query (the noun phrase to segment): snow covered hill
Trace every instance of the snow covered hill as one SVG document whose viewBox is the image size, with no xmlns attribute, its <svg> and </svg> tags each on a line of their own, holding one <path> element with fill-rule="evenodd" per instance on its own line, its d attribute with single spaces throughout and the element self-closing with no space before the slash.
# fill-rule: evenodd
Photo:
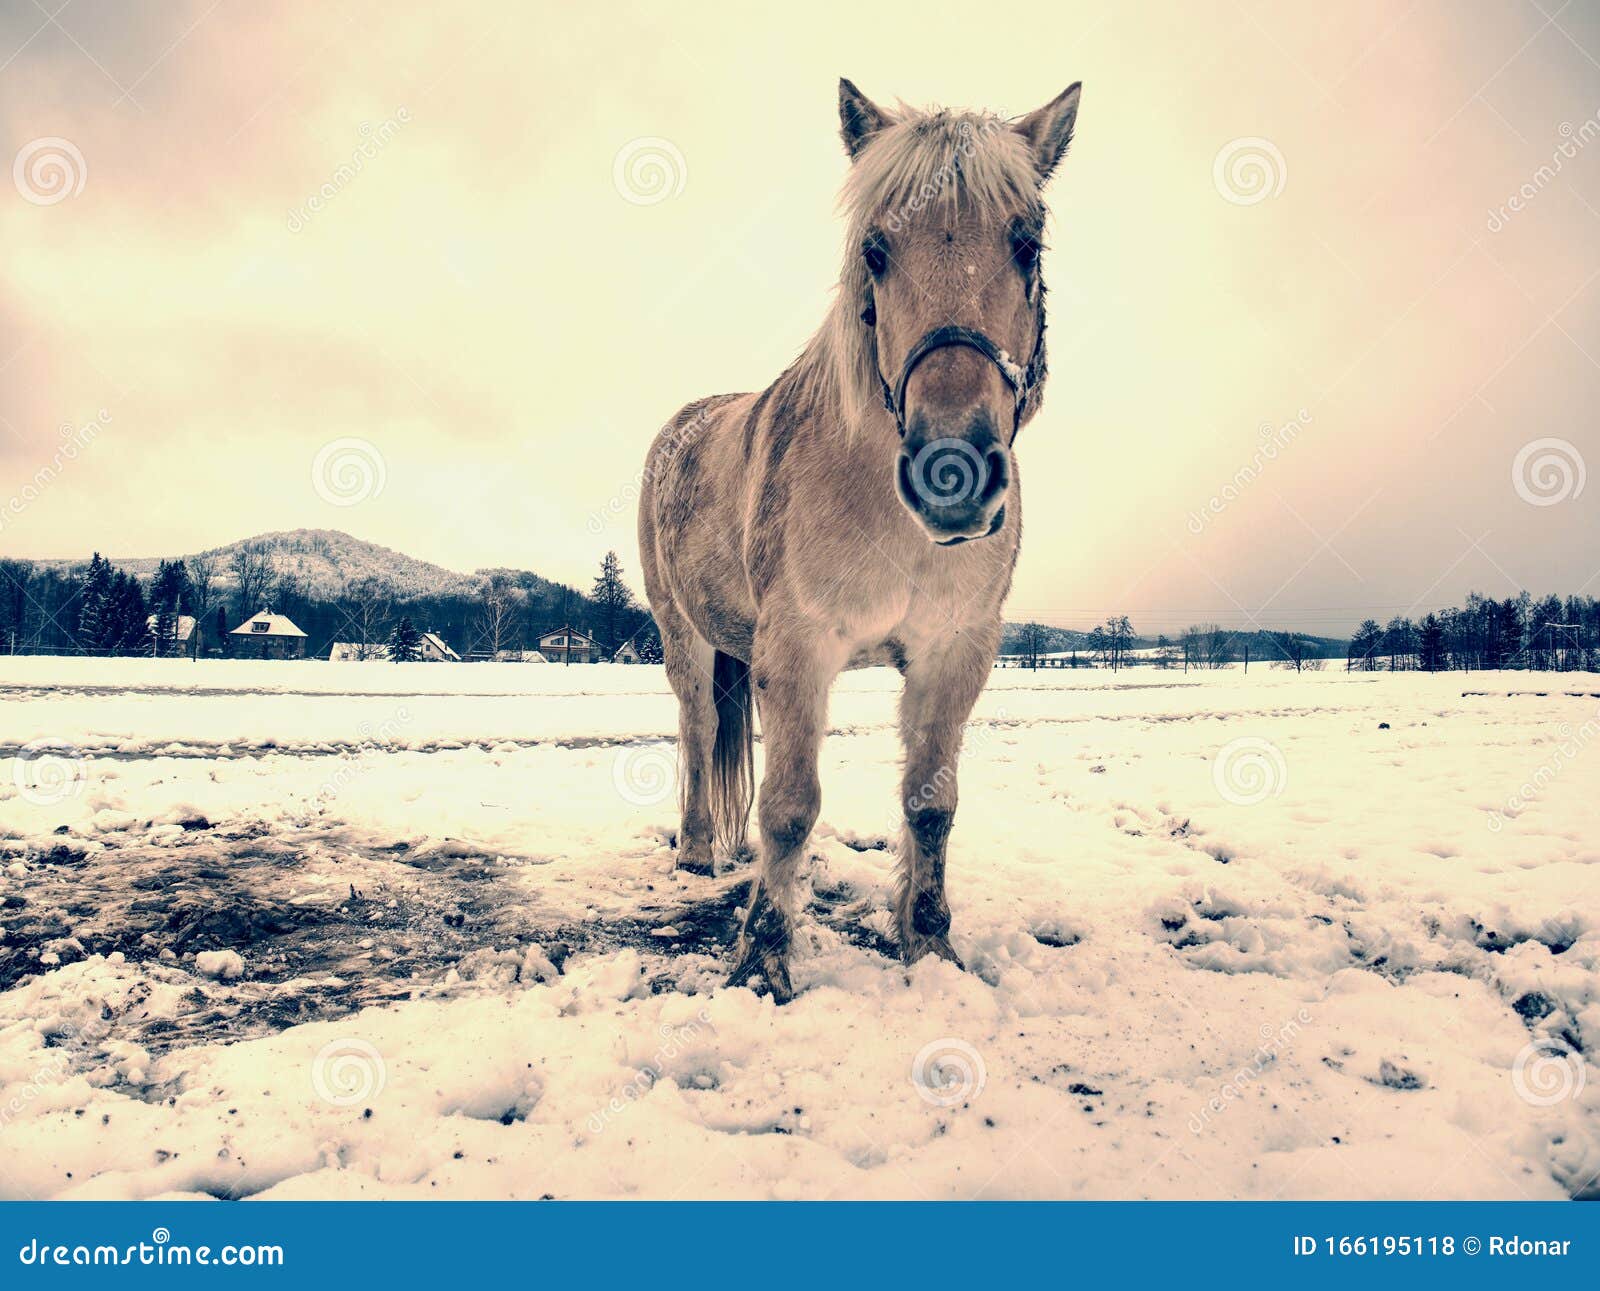
<svg viewBox="0 0 1600 1291">
<path fill-rule="evenodd" d="M 237 550 L 246 546 L 266 550 L 278 575 L 293 575 L 302 593 L 313 599 L 332 599 L 348 584 L 370 578 L 386 583 L 402 599 L 473 594 L 481 581 L 481 573 L 459 573 L 337 530 L 300 529 L 261 534 L 198 554 L 213 558 L 218 588 L 229 588 L 235 584 L 229 563 Z M 146 579 L 155 573 L 160 557 L 113 558 L 113 565 Z M 61 560 L 36 563 L 61 568 L 77 568 L 83 560 Z M 535 586 L 554 589 L 555 583 L 518 571 L 501 571 L 532 578 Z"/>
</svg>

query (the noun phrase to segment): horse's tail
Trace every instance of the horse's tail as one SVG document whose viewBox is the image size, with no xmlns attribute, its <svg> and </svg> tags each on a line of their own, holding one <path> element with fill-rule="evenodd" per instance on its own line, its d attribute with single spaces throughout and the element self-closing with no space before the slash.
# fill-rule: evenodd
<svg viewBox="0 0 1600 1291">
<path fill-rule="evenodd" d="M 749 664 L 719 650 L 714 653 L 712 680 L 717 724 L 713 749 L 710 800 L 715 846 L 729 856 L 744 848 L 754 782 L 753 719 Z"/>
</svg>

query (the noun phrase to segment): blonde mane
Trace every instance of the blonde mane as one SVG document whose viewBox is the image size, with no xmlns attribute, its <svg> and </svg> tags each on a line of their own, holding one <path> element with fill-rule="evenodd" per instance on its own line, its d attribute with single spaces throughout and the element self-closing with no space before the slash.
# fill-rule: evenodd
<svg viewBox="0 0 1600 1291">
<path fill-rule="evenodd" d="M 874 331 L 859 317 L 869 291 L 869 278 L 860 251 L 863 240 L 875 226 L 894 234 L 932 209 L 955 207 L 997 219 L 1040 208 L 1039 179 L 1028 142 L 1004 120 L 992 114 L 938 109 L 920 111 L 901 104 L 890 123 L 873 138 L 853 164 L 839 198 L 847 229 L 840 280 L 832 309 L 800 360 L 798 373 L 814 397 L 835 399 L 846 427 L 853 431 L 882 400 Z"/>
</svg>

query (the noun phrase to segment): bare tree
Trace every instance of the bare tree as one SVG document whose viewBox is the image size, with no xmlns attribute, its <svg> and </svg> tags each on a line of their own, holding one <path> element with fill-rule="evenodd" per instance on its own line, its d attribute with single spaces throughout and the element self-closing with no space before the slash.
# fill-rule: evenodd
<svg viewBox="0 0 1600 1291">
<path fill-rule="evenodd" d="M 356 657 L 359 662 L 385 657 L 390 618 L 394 602 L 394 591 L 391 585 L 381 578 L 368 576 L 345 582 L 340 598 L 345 602 L 345 616 L 356 647 Z"/>
<path fill-rule="evenodd" d="M 1215 623 L 1193 625 L 1184 631 L 1182 640 L 1185 647 L 1185 658 L 1196 665 L 1212 669 L 1221 668 L 1233 659 L 1234 634 Z"/>
<path fill-rule="evenodd" d="M 217 560 L 213 554 L 204 553 L 187 558 L 186 563 L 188 572 L 191 601 L 195 623 L 191 638 L 192 657 L 198 660 L 203 648 L 203 638 L 214 603 L 217 572 Z"/>
<path fill-rule="evenodd" d="M 235 583 L 240 616 L 249 616 L 266 607 L 275 589 L 275 575 L 271 555 L 264 546 L 254 543 L 242 543 L 231 554 L 229 568 Z"/>
<path fill-rule="evenodd" d="M 487 650 L 491 658 L 497 658 L 517 637 L 518 604 L 515 590 L 506 575 L 496 573 L 490 576 L 479 586 L 479 609 L 476 622 L 478 647 Z"/>
</svg>

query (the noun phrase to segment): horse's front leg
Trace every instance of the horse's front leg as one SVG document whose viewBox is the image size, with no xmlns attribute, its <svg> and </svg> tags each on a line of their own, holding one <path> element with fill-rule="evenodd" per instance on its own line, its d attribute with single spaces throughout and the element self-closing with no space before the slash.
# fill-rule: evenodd
<svg viewBox="0 0 1600 1291">
<path fill-rule="evenodd" d="M 804 848 L 820 808 L 819 751 L 825 724 L 827 689 L 840 664 L 795 636 L 757 631 L 751 674 L 761 724 L 764 764 L 758 799 L 760 869 L 750 888 L 750 898 L 728 985 L 744 985 L 757 975 L 763 979 L 779 1004 L 793 997 L 788 965 L 793 931 L 800 912 L 796 876 Z"/>
<path fill-rule="evenodd" d="M 945 890 L 946 847 L 957 803 L 957 768 L 964 725 L 989 675 L 998 638 L 997 632 L 970 631 L 932 648 L 907 663 L 901 707 L 901 728 L 905 757 L 901 797 L 905 823 L 901 844 L 895 908 L 903 959 L 908 965 L 930 953 L 962 966 L 949 940 L 951 917 Z"/>
</svg>

